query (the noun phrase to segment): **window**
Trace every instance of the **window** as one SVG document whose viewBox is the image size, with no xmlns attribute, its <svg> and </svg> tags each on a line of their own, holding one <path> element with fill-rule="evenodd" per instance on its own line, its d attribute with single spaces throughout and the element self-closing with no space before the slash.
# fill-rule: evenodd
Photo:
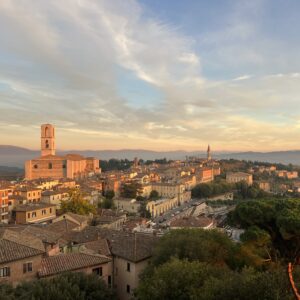
<svg viewBox="0 0 300 300">
<path fill-rule="evenodd" d="M 10 275 L 10 267 L 3 267 L 5 268 L 0 268 L 0 278 L 3 277 L 9 277 Z"/>
<path fill-rule="evenodd" d="M 102 276 L 102 267 L 97 267 L 99 268 L 94 268 L 92 271 L 93 273 L 99 276 Z"/>
<path fill-rule="evenodd" d="M 48 209 L 50 210 L 50 213 L 52 213 L 52 208 Z"/>
<path fill-rule="evenodd" d="M 28 212 L 27 217 L 30 218 L 30 213 L 29 214 Z"/>
<path fill-rule="evenodd" d="M 32 212 L 32 217 L 36 217 L 36 212 Z"/>
<path fill-rule="evenodd" d="M 127 262 L 127 271 L 130 272 L 130 264 L 131 263 Z"/>
<path fill-rule="evenodd" d="M 130 285 L 127 285 L 126 288 L 127 293 L 130 294 Z"/>
<path fill-rule="evenodd" d="M 48 150 L 49 146 L 49 142 L 50 141 L 46 140 L 45 146 Z"/>
<path fill-rule="evenodd" d="M 48 169 L 52 169 L 53 165 L 52 167 L 52 163 L 49 163 L 48 165 Z"/>
<path fill-rule="evenodd" d="M 34 169 L 37 169 L 38 167 L 38 165 L 36 163 L 34 166 Z"/>
<path fill-rule="evenodd" d="M 32 272 L 32 262 L 26 262 L 28 263 L 24 263 L 23 266 L 23 273 Z"/>
<path fill-rule="evenodd" d="M 109 274 L 108 279 L 108 285 L 111 286 L 111 276 Z"/>
<path fill-rule="evenodd" d="M 46 214 L 46 210 L 44 210 L 46 209 L 42 210 L 42 215 L 45 215 Z"/>
<path fill-rule="evenodd" d="M 62 167 L 64 168 L 62 169 L 66 169 L 66 165 L 64 163 Z"/>
</svg>

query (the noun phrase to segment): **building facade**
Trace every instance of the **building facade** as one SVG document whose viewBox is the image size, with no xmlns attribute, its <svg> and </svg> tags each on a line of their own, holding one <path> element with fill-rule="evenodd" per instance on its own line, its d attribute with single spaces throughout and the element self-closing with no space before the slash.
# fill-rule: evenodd
<svg viewBox="0 0 300 300">
<path fill-rule="evenodd" d="M 64 178 L 68 178 L 72 179 L 77 178 L 83 178 L 95 173 L 99 173 L 101 171 L 99 167 L 99 160 L 95 158 L 91 157 L 86 158 L 77 154 L 68 154 L 64 156 L 59 156 L 55 154 L 55 130 L 53 125 L 49 124 L 45 124 L 41 126 L 41 157 L 31 160 L 25 162 L 25 179 L 30 180 L 44 178 L 60 179 Z"/>
</svg>

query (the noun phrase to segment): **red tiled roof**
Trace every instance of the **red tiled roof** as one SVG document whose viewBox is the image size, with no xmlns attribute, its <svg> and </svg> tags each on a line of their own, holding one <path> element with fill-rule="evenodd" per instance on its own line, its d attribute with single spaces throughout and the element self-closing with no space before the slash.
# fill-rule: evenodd
<svg viewBox="0 0 300 300">
<path fill-rule="evenodd" d="M 63 272 L 77 270 L 89 267 L 97 266 L 111 261 L 111 259 L 107 257 L 98 255 L 91 255 L 83 253 L 68 253 L 70 254 L 65 254 L 54 256 L 49 257 L 42 259 L 41 267 L 38 273 L 40 277 L 44 277 L 61 273 Z"/>
</svg>

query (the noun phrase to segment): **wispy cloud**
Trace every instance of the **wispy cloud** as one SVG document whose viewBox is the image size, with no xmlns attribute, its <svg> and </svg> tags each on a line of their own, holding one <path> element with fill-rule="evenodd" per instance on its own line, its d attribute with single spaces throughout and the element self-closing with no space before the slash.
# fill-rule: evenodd
<svg viewBox="0 0 300 300">
<path fill-rule="evenodd" d="M 91 0 L 79 1 L 69 0 L 61 1 L 7 0 L 0 2 L 0 77 L 1 143 L 38 147 L 38 124 L 45 122 L 54 122 L 58 127 L 59 143 L 62 148 L 140 148 L 162 149 L 173 148 L 200 149 L 209 142 L 221 149 L 245 149 L 252 147 L 259 149 L 298 147 L 297 137 L 300 133 L 299 118 L 295 113 L 300 107 L 299 69 L 296 62 L 290 71 L 289 58 L 282 51 L 277 63 L 277 40 L 263 38 L 260 28 L 266 1 L 233 1 L 232 10 L 223 18 L 225 25 L 217 29 L 208 29 L 199 37 L 182 32 L 175 24 L 151 17 L 146 17 L 145 7 L 135 0 Z M 153 107 L 141 97 L 141 105 L 135 107 L 119 93 L 119 69 L 133 73 L 137 83 L 146 82 L 158 91 L 162 98 Z M 15 139 L 20 131 L 27 133 L 26 138 Z M 207 69 L 213 74 L 224 74 L 219 76 L 206 76 Z"/>
</svg>

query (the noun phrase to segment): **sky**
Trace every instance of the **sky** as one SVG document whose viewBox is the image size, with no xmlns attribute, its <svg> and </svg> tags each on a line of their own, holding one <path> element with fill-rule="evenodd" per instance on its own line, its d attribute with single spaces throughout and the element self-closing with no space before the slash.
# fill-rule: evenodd
<svg viewBox="0 0 300 300">
<path fill-rule="evenodd" d="M 14 145 L 34 149 L 39 149 L 40 124 L 51 123 L 56 126 L 57 145 L 58 149 L 125 149 L 176 150 L 206 150 L 209 143 L 214 151 L 271 151 L 300 149 L 300 34 L 300 0 L 63 0 L 2 0 L 0 4 L 0 145 Z"/>
</svg>

